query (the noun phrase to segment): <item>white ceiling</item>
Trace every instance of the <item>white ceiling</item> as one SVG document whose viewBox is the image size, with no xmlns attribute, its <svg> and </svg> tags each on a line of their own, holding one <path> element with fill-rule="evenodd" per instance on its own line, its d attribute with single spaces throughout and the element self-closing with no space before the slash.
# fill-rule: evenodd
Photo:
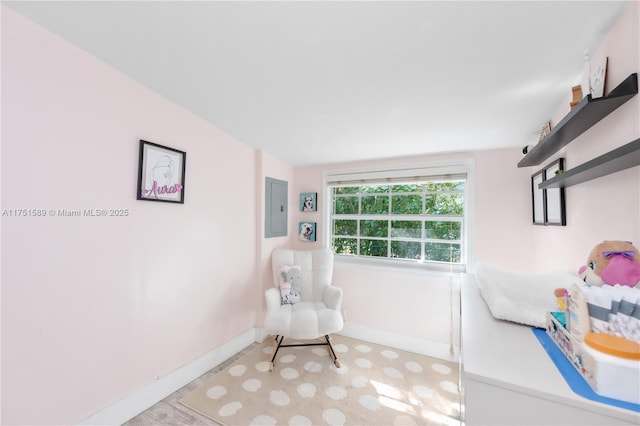
<svg viewBox="0 0 640 426">
<path fill-rule="evenodd" d="M 523 146 L 536 140 L 543 124 L 571 97 L 571 87 L 580 81 L 584 50 L 595 51 L 626 2 L 610 1 L 496 2 L 376 1 L 372 2 L 304 1 L 269 2 L 169 1 L 154 2 L 30 1 L 4 3 L 249 145 L 297 166 L 432 153 Z"/>
</svg>

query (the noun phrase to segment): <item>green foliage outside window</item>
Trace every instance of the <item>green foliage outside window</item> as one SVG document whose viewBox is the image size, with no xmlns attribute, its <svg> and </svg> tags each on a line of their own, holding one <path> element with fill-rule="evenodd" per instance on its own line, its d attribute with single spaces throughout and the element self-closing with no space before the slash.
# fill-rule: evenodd
<svg viewBox="0 0 640 426">
<path fill-rule="evenodd" d="M 421 243 L 419 242 L 395 241 L 391 241 L 391 257 L 394 258 L 407 259 L 420 260 L 421 256 Z"/>
<path fill-rule="evenodd" d="M 358 214 L 359 209 L 358 205 L 359 201 L 358 197 L 341 197 L 335 198 L 334 207 L 334 214 Z"/>
<path fill-rule="evenodd" d="M 422 228 L 422 221 L 395 221 L 391 220 L 391 237 L 421 238 Z"/>
<path fill-rule="evenodd" d="M 357 236 L 357 220 L 344 219 L 342 220 L 335 220 L 333 226 L 333 235 L 340 236 Z"/>
<path fill-rule="evenodd" d="M 378 240 L 360 239 L 360 253 L 366 253 L 367 256 L 384 257 L 388 256 L 388 240 Z"/>
<path fill-rule="evenodd" d="M 370 196 L 362 196 L 362 214 L 389 214 L 389 197 L 385 195 L 378 195 Z"/>
<path fill-rule="evenodd" d="M 360 235 L 366 237 L 381 237 L 385 238 L 388 237 L 388 220 L 360 220 Z"/>
<path fill-rule="evenodd" d="M 463 220 L 464 214 L 464 180 L 451 182 L 429 182 L 395 185 L 382 185 L 334 187 L 332 191 L 333 204 L 332 215 L 332 242 L 334 252 L 340 254 L 444 262 L 462 263 Z"/>
<path fill-rule="evenodd" d="M 461 239 L 461 222 L 439 221 L 431 221 L 425 223 L 425 237 L 431 239 L 453 240 L 457 240 Z"/>
<path fill-rule="evenodd" d="M 409 195 L 392 195 L 392 214 L 421 214 L 423 209 L 423 199 L 422 195 L 418 194 L 413 194 Z"/>
<path fill-rule="evenodd" d="M 353 238 L 333 238 L 333 249 L 334 253 L 343 254 L 357 255 L 358 251 L 357 250 L 357 239 Z"/>
<path fill-rule="evenodd" d="M 434 243 L 425 243 L 425 256 L 427 259 L 435 261 L 448 262 L 451 260 L 452 263 L 460 263 L 461 255 L 460 244 Z"/>
</svg>

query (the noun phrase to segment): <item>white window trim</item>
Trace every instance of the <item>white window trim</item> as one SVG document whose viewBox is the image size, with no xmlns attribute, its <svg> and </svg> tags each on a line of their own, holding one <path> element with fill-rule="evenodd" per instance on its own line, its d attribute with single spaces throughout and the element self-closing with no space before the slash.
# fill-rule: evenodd
<svg viewBox="0 0 640 426">
<path fill-rule="evenodd" d="M 473 158 L 453 161 L 435 162 L 379 167 L 372 167 L 335 170 L 324 170 L 323 175 L 323 190 L 324 198 L 322 213 L 322 222 L 325 230 L 323 234 L 323 247 L 331 247 L 331 209 L 329 183 L 336 181 L 345 181 L 368 180 L 421 175 L 439 175 L 466 174 L 465 195 L 464 231 L 465 251 L 465 265 L 440 264 L 436 262 L 417 262 L 409 260 L 361 257 L 341 255 L 335 259 L 340 263 L 351 263 L 366 266 L 376 266 L 406 269 L 408 268 L 432 271 L 455 272 L 463 272 L 472 270 L 475 263 L 475 163 Z"/>
</svg>

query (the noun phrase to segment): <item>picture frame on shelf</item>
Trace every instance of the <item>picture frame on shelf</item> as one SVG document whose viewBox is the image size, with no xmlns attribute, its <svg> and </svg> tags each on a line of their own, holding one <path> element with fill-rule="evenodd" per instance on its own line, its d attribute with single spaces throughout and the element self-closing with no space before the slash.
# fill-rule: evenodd
<svg viewBox="0 0 640 426">
<path fill-rule="evenodd" d="M 539 137 L 538 142 L 542 141 L 551 131 L 551 121 L 546 122 L 541 129 Z"/>
<path fill-rule="evenodd" d="M 139 155 L 137 193 L 137 200 L 177 203 L 184 204 L 185 180 L 186 152 L 140 139 L 139 146 Z"/>
<path fill-rule="evenodd" d="M 300 192 L 300 211 L 307 212 L 313 212 L 317 211 L 317 192 Z"/>
<path fill-rule="evenodd" d="M 604 97 L 607 66 L 608 59 L 609 58 L 605 57 L 596 68 L 592 70 L 589 81 L 590 87 L 590 91 L 592 99 Z"/>
<path fill-rule="evenodd" d="M 545 196 L 545 225 L 566 226 L 566 218 L 565 201 L 564 188 L 544 188 Z M 560 158 L 547 165 L 544 169 L 544 181 L 551 179 L 564 171 L 564 158 Z"/>
</svg>

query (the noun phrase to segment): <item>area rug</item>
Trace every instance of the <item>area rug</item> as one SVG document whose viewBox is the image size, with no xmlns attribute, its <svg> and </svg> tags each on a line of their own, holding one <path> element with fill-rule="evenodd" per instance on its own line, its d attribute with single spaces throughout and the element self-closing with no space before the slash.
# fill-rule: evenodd
<svg viewBox="0 0 640 426">
<path fill-rule="evenodd" d="M 268 339 L 194 391 L 183 398 L 180 403 L 224 425 L 460 425 L 460 396 L 458 386 L 458 364 L 336 335 L 332 339 L 341 367 L 335 368 L 326 346 L 280 348 L 273 371 L 268 371 L 272 352 L 272 339 Z"/>
</svg>

